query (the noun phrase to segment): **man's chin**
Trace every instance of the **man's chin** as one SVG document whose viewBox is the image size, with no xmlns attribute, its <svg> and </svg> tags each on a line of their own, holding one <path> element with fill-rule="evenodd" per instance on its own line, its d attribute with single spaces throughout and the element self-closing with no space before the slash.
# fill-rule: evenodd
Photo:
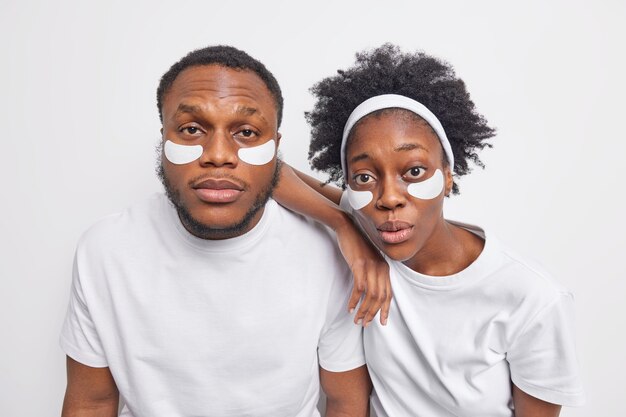
<svg viewBox="0 0 626 417">
<path fill-rule="evenodd" d="M 264 206 L 267 200 L 259 202 L 253 206 L 249 210 L 244 216 L 233 222 L 220 222 L 215 219 L 206 220 L 198 218 L 188 211 L 184 205 L 175 204 L 178 215 L 183 225 L 190 233 L 199 238 L 215 240 L 232 238 L 244 234 L 254 227 L 262 214 Z"/>
</svg>

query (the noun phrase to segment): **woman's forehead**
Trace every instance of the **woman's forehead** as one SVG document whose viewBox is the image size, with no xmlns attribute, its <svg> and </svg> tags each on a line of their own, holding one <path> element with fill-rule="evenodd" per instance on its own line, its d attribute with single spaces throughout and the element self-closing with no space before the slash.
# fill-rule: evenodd
<svg viewBox="0 0 626 417">
<path fill-rule="evenodd" d="M 416 150 L 428 153 L 440 153 L 442 149 L 438 137 L 430 126 L 420 117 L 411 112 L 400 109 L 386 109 L 367 116 L 360 120 L 352 130 L 347 145 L 347 155 L 349 161 L 356 153 L 389 151 L 398 152 Z"/>
</svg>

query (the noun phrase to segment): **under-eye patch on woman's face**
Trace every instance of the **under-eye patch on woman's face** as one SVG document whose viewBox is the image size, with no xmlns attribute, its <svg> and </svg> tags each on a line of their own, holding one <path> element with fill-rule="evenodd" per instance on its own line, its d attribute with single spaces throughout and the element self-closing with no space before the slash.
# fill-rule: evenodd
<svg viewBox="0 0 626 417">
<path fill-rule="evenodd" d="M 421 182 L 408 184 L 407 190 L 410 195 L 416 198 L 425 200 L 432 199 L 440 195 L 444 188 L 444 177 L 441 170 L 437 169 L 431 177 Z"/>
<path fill-rule="evenodd" d="M 369 204 L 373 199 L 373 193 L 370 191 L 358 191 L 352 190 L 352 188 L 348 185 L 346 189 L 347 193 L 348 201 L 351 207 L 355 210 L 359 210 L 363 208 Z"/>
<path fill-rule="evenodd" d="M 183 145 L 175 143 L 167 139 L 164 145 L 164 153 L 166 157 L 171 163 L 180 165 L 181 164 L 186 164 L 194 161 L 198 159 L 202 155 L 203 151 L 203 147 L 200 145 Z"/>
<path fill-rule="evenodd" d="M 263 165 L 268 163 L 274 158 L 276 150 L 276 144 L 274 139 L 270 139 L 270 140 L 263 144 L 258 146 L 246 148 L 240 148 L 238 151 L 238 155 L 239 159 L 251 165 Z"/>
<path fill-rule="evenodd" d="M 186 164 L 197 160 L 203 154 L 203 147 L 200 145 L 183 145 L 175 143 L 167 139 L 164 145 L 164 154 L 169 161 L 174 164 Z M 263 165 L 268 163 L 274 158 L 276 150 L 276 143 L 274 139 L 271 139 L 263 144 L 258 146 L 246 148 L 240 148 L 238 151 L 238 156 L 240 160 L 251 165 Z"/>
</svg>

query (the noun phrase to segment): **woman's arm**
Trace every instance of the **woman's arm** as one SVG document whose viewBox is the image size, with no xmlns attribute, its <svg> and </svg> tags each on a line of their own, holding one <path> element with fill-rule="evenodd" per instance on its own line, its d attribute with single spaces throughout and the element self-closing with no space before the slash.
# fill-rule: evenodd
<svg viewBox="0 0 626 417">
<path fill-rule="evenodd" d="M 371 321 L 380 309 L 380 324 L 386 324 L 392 295 L 389 277 L 389 267 L 378 251 L 360 232 L 349 216 L 337 206 L 341 197 L 341 190 L 328 185 L 324 186 L 317 180 L 300 172 L 283 163 L 281 169 L 280 181 L 274 192 L 274 197 L 282 206 L 320 222 L 333 229 L 336 233 L 340 249 L 352 271 L 354 278 L 354 287 L 349 301 L 348 308 L 353 311 L 364 292 L 365 296 L 354 318 L 355 323 L 366 325 Z"/>
<path fill-rule="evenodd" d="M 322 183 L 316 178 L 310 176 L 287 165 L 283 163 L 284 167 L 290 169 L 299 179 L 305 183 L 311 188 L 331 201 L 338 206 L 340 202 L 342 194 L 342 190 L 329 184 Z M 285 171 L 281 172 L 285 174 Z"/>
<path fill-rule="evenodd" d="M 526 393 L 513 384 L 513 397 L 515 417 L 558 417 L 560 413 L 561 405 L 549 403 L 534 397 Z"/>
</svg>

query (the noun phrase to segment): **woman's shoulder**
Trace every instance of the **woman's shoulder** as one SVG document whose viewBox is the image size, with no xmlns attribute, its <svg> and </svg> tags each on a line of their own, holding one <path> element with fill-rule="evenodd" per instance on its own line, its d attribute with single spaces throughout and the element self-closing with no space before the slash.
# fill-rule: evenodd
<svg viewBox="0 0 626 417">
<path fill-rule="evenodd" d="M 564 298 L 571 298 L 572 294 L 540 261 L 530 256 L 521 253 L 507 244 L 502 242 L 496 236 L 491 236 L 493 243 L 495 254 L 500 260 L 500 266 L 494 272 L 493 281 L 497 282 L 508 296 L 521 302 L 533 304 L 535 310 L 544 308 Z"/>
<path fill-rule="evenodd" d="M 565 293 L 569 294 L 568 289 L 564 287 L 542 263 L 533 257 L 524 254 L 503 241 L 492 231 L 476 225 L 457 221 L 450 221 L 455 225 L 463 228 L 485 239 L 484 257 L 488 258 L 491 266 L 487 282 L 494 284 L 511 293 L 523 297 L 539 298 L 545 300 L 552 300 Z"/>
</svg>

